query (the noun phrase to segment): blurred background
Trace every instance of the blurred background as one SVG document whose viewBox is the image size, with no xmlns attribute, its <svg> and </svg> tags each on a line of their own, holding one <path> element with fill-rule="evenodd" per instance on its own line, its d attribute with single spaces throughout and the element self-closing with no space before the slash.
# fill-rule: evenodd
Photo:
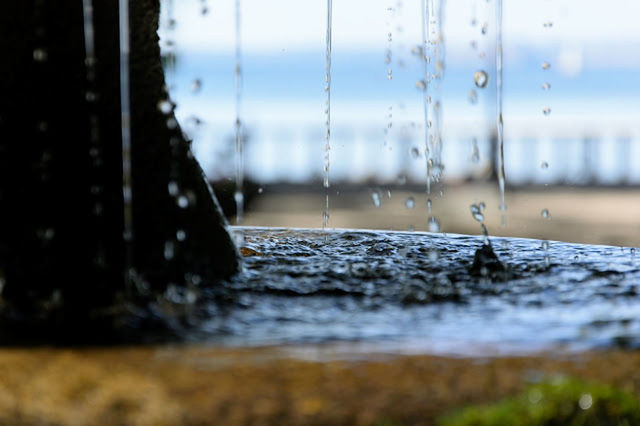
<svg viewBox="0 0 640 426">
<path fill-rule="evenodd" d="M 420 0 L 334 0 L 333 29 L 329 227 L 410 230 L 428 230 L 427 198 L 444 232 L 480 234 L 480 225 L 470 214 L 470 204 L 485 203 L 484 217 L 490 234 L 580 242 L 636 246 L 640 241 L 640 112 L 640 3 L 630 0 L 613 0 L 605 4 L 594 0 L 530 0 L 503 2 L 505 175 L 507 187 L 505 225 L 501 225 L 500 198 L 496 176 L 496 0 L 450 0 L 443 3 L 445 58 L 444 77 L 436 94 L 442 106 L 443 182 L 426 195 L 423 38 Z M 184 131 L 193 139 L 194 151 L 213 185 L 231 223 L 235 225 L 235 122 L 239 112 L 244 145 L 245 225 L 301 227 L 322 227 L 324 203 L 323 173 L 325 137 L 325 39 L 328 6 L 325 0 L 241 0 L 238 26 L 235 0 L 163 0 L 160 37 L 171 96 Z M 242 79 L 238 110 L 235 74 L 238 46 Z M 477 71 L 485 71 L 489 80 L 484 88 L 473 80 Z"/>
</svg>

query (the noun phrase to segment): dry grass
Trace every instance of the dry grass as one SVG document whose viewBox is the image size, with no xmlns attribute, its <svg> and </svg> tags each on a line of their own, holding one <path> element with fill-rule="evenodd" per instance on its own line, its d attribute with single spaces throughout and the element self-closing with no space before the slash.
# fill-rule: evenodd
<svg viewBox="0 0 640 426">
<path fill-rule="evenodd" d="M 584 379 L 610 383 L 634 393 L 640 393 L 640 353 L 632 352 L 593 353 L 569 356 L 554 356 L 472 359 L 419 356 L 371 357 L 367 360 L 311 362 L 289 357 L 284 349 L 223 350 L 199 347 L 176 348 L 42 349 L 7 349 L 0 351 L 0 422 L 8 424 L 60 424 L 79 425 L 112 424 L 155 425 L 190 424 L 257 425 L 310 424 L 372 425 L 386 420 L 395 424 L 431 424 L 435 417 L 452 408 L 472 403 L 493 401 L 520 390 L 532 374 L 565 374 Z"/>
</svg>

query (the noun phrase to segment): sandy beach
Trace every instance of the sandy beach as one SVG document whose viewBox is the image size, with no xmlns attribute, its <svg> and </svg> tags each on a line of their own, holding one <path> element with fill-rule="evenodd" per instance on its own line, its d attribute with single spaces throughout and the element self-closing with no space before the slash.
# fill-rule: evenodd
<svg viewBox="0 0 640 426">
<path fill-rule="evenodd" d="M 445 188 L 444 196 L 432 196 L 433 215 L 438 219 L 444 232 L 478 235 L 481 231 L 480 225 L 472 218 L 469 205 L 476 203 L 485 202 L 485 223 L 491 235 L 554 240 L 580 243 L 634 246 L 640 245 L 640 227 L 637 222 L 640 215 L 640 191 L 636 188 L 533 187 L 511 190 L 506 193 L 506 226 L 501 226 L 500 198 L 496 184 L 450 185 Z M 330 200 L 330 227 L 401 230 L 428 230 L 427 198 L 423 188 L 391 189 L 390 199 L 386 187 L 371 186 L 358 189 L 334 188 Z M 272 188 L 267 187 L 257 196 L 246 215 L 244 225 L 251 226 L 299 227 L 321 227 L 324 196 L 320 190 L 314 192 L 277 186 Z M 375 207 L 372 196 L 376 190 L 380 195 L 380 207 Z M 414 207 L 410 209 L 406 206 L 410 196 L 414 201 Z M 546 209 L 550 218 L 544 218 L 541 212 Z"/>
</svg>

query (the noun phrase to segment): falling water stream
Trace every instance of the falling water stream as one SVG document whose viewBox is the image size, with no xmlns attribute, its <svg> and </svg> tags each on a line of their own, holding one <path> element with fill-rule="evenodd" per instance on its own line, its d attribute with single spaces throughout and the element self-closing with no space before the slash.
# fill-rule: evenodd
<svg viewBox="0 0 640 426">
<path fill-rule="evenodd" d="M 427 90 L 430 85 L 430 80 L 428 72 L 428 61 L 429 59 L 427 55 L 428 49 L 427 29 L 428 23 L 427 0 L 421 0 L 421 10 L 420 14 L 421 18 L 421 32 L 422 36 L 420 54 L 420 58 L 423 65 L 423 83 L 419 83 L 424 92 L 422 95 L 424 114 L 424 150 L 426 161 L 426 174 L 427 194 L 430 195 L 430 182 L 428 165 L 429 151 L 429 136 L 430 132 L 428 123 L 430 122 L 429 111 L 428 92 Z"/>
<path fill-rule="evenodd" d="M 103 152 L 99 137 L 100 125 L 100 120 L 94 109 L 94 105 L 98 102 L 99 94 L 96 89 L 96 67 L 95 34 L 93 7 L 92 0 L 83 0 L 83 21 L 85 49 L 85 61 L 87 88 L 85 95 L 85 99 L 91 112 L 89 115 L 90 137 L 89 155 L 91 163 L 91 170 L 95 171 L 93 178 L 90 183 L 90 193 L 93 201 L 92 212 L 97 229 L 103 229 L 103 223 L 101 219 L 103 208 L 103 182 L 95 177 L 100 175 L 99 171 L 103 165 Z M 94 257 L 98 267 L 104 268 L 105 264 L 104 241 L 97 235 L 97 240 Z"/>
<path fill-rule="evenodd" d="M 332 0 L 327 0 L 327 16 L 326 39 L 325 79 L 326 104 L 325 108 L 326 128 L 324 154 L 324 173 L 323 186 L 325 189 L 325 207 L 323 213 L 323 229 L 327 229 L 329 222 L 329 200 L 330 182 L 329 182 L 331 138 L 331 70 L 332 48 Z"/>
<path fill-rule="evenodd" d="M 241 0 L 236 0 L 235 3 L 235 70 L 234 74 L 235 80 L 235 105 L 236 109 L 235 132 L 235 188 L 234 197 L 236 205 L 236 223 L 241 224 L 244 219 L 244 173 L 243 140 L 241 114 L 242 100 L 242 63 L 241 22 Z"/>
<path fill-rule="evenodd" d="M 440 232 L 440 227 L 438 219 L 432 215 L 431 209 L 432 205 L 431 197 L 432 185 L 440 183 L 444 166 L 442 162 L 442 112 L 440 95 L 442 81 L 444 74 L 444 42 L 442 25 L 443 21 L 443 0 L 426 0 L 421 2 L 422 32 L 424 47 L 424 54 L 422 59 L 424 63 L 424 98 L 423 103 L 425 111 L 425 148 L 426 170 L 427 199 L 428 229 L 433 232 Z"/>
<path fill-rule="evenodd" d="M 496 119 L 498 146 L 498 172 L 497 170 L 500 194 L 500 198 L 501 222 L 502 226 L 506 226 L 506 220 L 505 213 L 506 209 L 505 196 L 505 178 L 504 155 L 503 111 L 503 86 L 502 82 L 503 76 L 503 56 L 502 33 L 502 0 L 496 0 L 496 93 Z"/>
<path fill-rule="evenodd" d="M 124 222 L 123 236 L 125 245 L 125 282 L 130 290 L 131 276 L 133 272 L 132 267 L 133 256 L 132 247 L 134 235 L 133 224 L 132 195 L 131 139 L 130 81 L 129 59 L 130 55 L 129 12 L 129 0 L 119 0 L 119 36 L 120 58 L 120 81 L 121 115 L 122 159 L 123 210 Z"/>
</svg>

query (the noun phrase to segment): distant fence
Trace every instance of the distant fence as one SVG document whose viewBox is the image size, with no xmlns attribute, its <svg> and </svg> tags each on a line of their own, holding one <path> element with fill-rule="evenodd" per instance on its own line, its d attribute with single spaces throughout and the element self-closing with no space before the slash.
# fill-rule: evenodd
<svg viewBox="0 0 640 426">
<path fill-rule="evenodd" d="M 507 122 L 505 126 L 505 161 L 507 184 L 513 186 L 537 184 L 590 186 L 607 185 L 640 185 L 640 123 L 632 123 L 628 120 L 601 120 L 597 122 L 586 119 L 565 120 L 560 124 L 538 128 L 526 120 Z M 392 132 L 384 133 L 384 123 L 375 122 L 337 123 L 333 126 L 330 175 L 333 182 L 357 183 L 367 181 L 386 183 L 397 181 L 424 182 L 425 170 L 424 145 L 424 129 L 420 123 L 407 121 L 395 124 Z M 311 183 L 320 178 L 322 172 L 324 143 L 322 127 L 314 123 L 268 123 L 249 125 L 246 132 L 245 167 L 248 177 L 263 183 L 283 182 L 296 183 Z M 446 182 L 490 178 L 496 165 L 497 143 L 490 124 L 474 134 L 472 123 L 460 121 L 447 123 L 443 155 Z M 232 175 L 233 168 L 232 135 L 230 131 L 224 138 L 211 133 L 205 138 L 197 138 L 196 150 L 207 169 L 213 171 L 213 178 Z M 473 162 L 474 152 L 473 137 L 477 138 L 477 161 Z"/>
</svg>

